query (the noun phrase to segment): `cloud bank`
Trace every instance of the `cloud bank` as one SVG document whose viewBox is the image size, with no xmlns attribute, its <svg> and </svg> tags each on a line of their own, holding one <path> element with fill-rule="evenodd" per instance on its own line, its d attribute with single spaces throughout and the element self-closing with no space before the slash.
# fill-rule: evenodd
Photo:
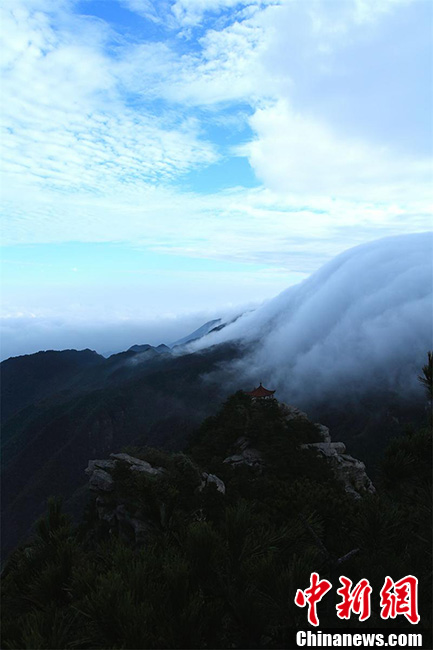
<svg viewBox="0 0 433 650">
<path fill-rule="evenodd" d="M 427 350 L 432 348 L 432 273 L 433 233 L 422 233 L 382 239 L 350 249 L 328 263 L 302 283 L 288 289 L 252 313 L 247 314 L 231 325 L 193 345 L 194 349 L 231 340 L 252 344 L 254 351 L 241 361 L 231 365 L 230 370 L 239 385 L 239 376 L 246 384 L 257 385 L 259 381 L 278 390 L 278 399 L 297 404 L 304 404 L 341 395 L 360 394 L 367 388 L 390 389 L 405 394 L 418 390 L 416 378 L 425 362 Z"/>
<path fill-rule="evenodd" d="M 9 357 L 35 353 L 46 350 L 81 349 L 89 348 L 105 356 L 124 351 L 135 344 L 148 344 L 156 346 L 162 343 L 169 344 L 194 331 L 207 321 L 221 317 L 227 321 L 238 315 L 242 308 L 233 309 L 221 309 L 213 311 L 204 311 L 186 314 L 148 317 L 132 316 L 124 318 L 113 315 L 110 319 L 107 316 L 91 320 L 45 315 L 16 314 L 1 319 L 2 336 L 0 357 L 3 361 Z M 250 309 L 251 305 L 243 308 Z"/>
</svg>

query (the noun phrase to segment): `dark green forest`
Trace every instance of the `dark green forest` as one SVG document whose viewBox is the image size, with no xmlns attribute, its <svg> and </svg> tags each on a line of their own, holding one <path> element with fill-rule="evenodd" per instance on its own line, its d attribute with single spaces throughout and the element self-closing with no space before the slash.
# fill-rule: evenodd
<svg viewBox="0 0 433 650">
<path fill-rule="evenodd" d="M 334 588 L 318 606 L 320 629 L 389 628 L 423 632 L 426 645 L 431 624 L 431 429 L 427 419 L 424 427 L 409 427 L 405 435 L 391 440 L 374 479 L 376 494 L 364 493 L 359 499 L 347 492 L 325 458 L 301 445 L 321 440 L 317 427 L 304 418 L 286 419 L 277 400 L 253 400 L 240 391 L 227 400 L 217 415 L 206 419 L 190 439 L 183 453 L 172 453 L 152 448 L 128 448 L 123 451 L 161 469 L 157 477 L 131 471 L 127 464 L 119 461 L 111 471 L 114 488 L 104 496 L 105 511 L 121 507 L 128 518 L 141 521 L 140 541 L 125 527 L 115 527 L 101 517 L 93 493 L 79 523 L 71 523 L 58 500 L 50 499 L 46 515 L 36 523 L 33 537 L 13 552 L 4 570 L 2 584 L 2 648 L 290 648 L 293 630 L 308 628 L 306 611 L 293 603 L 297 588 L 306 589 L 313 571 L 332 582 Z M 403 615 L 388 621 L 380 619 L 379 592 L 387 574 L 397 581 L 410 573 L 419 579 L 419 626 L 411 626 Z M 371 618 L 361 623 L 353 613 L 350 621 L 341 621 L 335 614 L 337 579 L 342 573 L 355 583 L 367 577 L 373 589 Z M 233 465 L 224 461 L 245 437 L 260 454 L 260 463 Z M 202 472 L 213 474 L 224 482 L 225 494 L 211 481 L 203 485 Z"/>
</svg>

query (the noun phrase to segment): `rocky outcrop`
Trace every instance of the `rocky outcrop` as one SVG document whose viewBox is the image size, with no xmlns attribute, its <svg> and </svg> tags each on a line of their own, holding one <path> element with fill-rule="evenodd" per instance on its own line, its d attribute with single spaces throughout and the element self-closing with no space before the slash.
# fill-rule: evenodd
<svg viewBox="0 0 433 650">
<path fill-rule="evenodd" d="M 142 545 L 146 540 L 151 532 L 155 530 L 157 524 L 148 517 L 141 511 L 130 507 L 116 496 L 116 483 L 111 473 L 119 463 L 124 465 L 132 472 L 137 472 L 154 479 L 158 479 L 168 473 L 163 467 L 153 467 L 149 462 L 136 458 L 125 453 L 110 454 L 110 459 L 96 460 L 90 460 L 85 471 L 89 478 L 89 488 L 97 494 L 96 503 L 96 509 L 99 520 L 107 525 L 111 533 L 115 532 L 125 539 L 131 540 L 137 545 Z M 216 475 L 204 472 L 201 474 L 202 482 L 197 490 L 201 491 L 211 484 L 216 486 L 217 491 L 224 495 L 226 491 L 225 483 Z M 162 522 L 164 518 L 164 512 L 160 512 Z"/>
<path fill-rule="evenodd" d="M 89 480 L 89 484 L 91 489 L 99 491 L 108 492 L 112 491 L 114 488 L 114 483 L 113 479 L 109 473 L 103 470 L 99 469 L 95 469 L 92 474 Z"/>
<path fill-rule="evenodd" d="M 110 454 L 110 459 L 96 460 L 90 460 L 85 471 L 89 478 L 89 485 L 92 490 L 107 492 L 113 491 L 114 486 L 114 482 L 110 473 L 119 461 L 124 463 L 129 467 L 131 471 L 144 473 L 149 476 L 161 476 L 165 471 L 162 467 L 155 468 L 146 461 L 133 457 L 125 453 Z"/>
<path fill-rule="evenodd" d="M 312 449 L 325 458 L 330 465 L 337 479 L 344 483 L 346 492 L 357 499 L 361 498 L 363 494 L 370 493 L 375 493 L 375 489 L 370 479 L 366 473 L 364 463 L 347 454 L 345 445 L 341 442 L 322 442 L 320 443 L 311 443 L 302 445 L 301 448 L 306 449 Z"/>
<path fill-rule="evenodd" d="M 220 478 L 213 474 L 209 474 L 203 471 L 202 476 L 203 480 L 201 484 L 198 488 L 200 492 L 206 487 L 211 484 L 215 484 L 217 489 L 219 493 L 225 494 L 226 490 L 224 482 Z"/>
<path fill-rule="evenodd" d="M 319 423 L 315 423 L 314 425 L 318 431 L 323 441 L 329 443 L 331 442 L 331 438 L 329 428 Z"/>
<path fill-rule="evenodd" d="M 133 541 L 138 545 L 144 542 L 150 531 L 154 530 L 155 524 L 149 520 L 139 511 L 129 511 L 125 504 L 117 502 L 115 494 L 115 481 L 110 472 L 120 463 L 124 464 L 132 472 L 137 472 L 156 479 L 167 471 L 160 467 L 154 467 L 146 461 L 131 456 L 125 453 L 110 454 L 110 459 L 96 460 L 90 460 L 85 471 L 89 478 L 89 486 L 91 490 L 97 493 L 96 508 L 99 520 L 109 526 L 110 532 L 117 532 L 120 536 Z"/>
<path fill-rule="evenodd" d="M 341 442 L 332 442 L 328 427 L 320 423 L 315 423 L 314 426 L 322 440 L 321 442 L 313 442 L 301 445 L 301 449 L 312 449 L 325 458 L 331 467 L 337 479 L 344 484 L 345 491 L 357 500 L 367 493 L 374 493 L 375 489 L 365 470 L 365 465 L 360 461 L 347 454 L 345 445 Z M 244 436 L 237 439 L 234 446 L 236 453 L 225 458 L 223 462 L 234 468 L 242 466 L 247 466 L 261 472 L 265 469 L 265 463 L 262 455 L 259 450 L 251 446 L 251 441 Z M 284 419 L 288 422 L 299 420 L 309 422 L 307 414 L 294 407 L 284 403 L 280 403 L 279 408 Z"/>
<path fill-rule="evenodd" d="M 299 419 L 308 420 L 308 417 L 306 413 L 291 405 L 281 402 L 280 401 L 279 406 L 282 416 L 288 421 L 295 419 Z"/>
<path fill-rule="evenodd" d="M 107 470 L 114 468 L 115 464 L 114 460 L 89 460 L 88 467 L 84 470 L 89 477 L 89 486 L 91 490 L 106 492 L 111 492 L 114 487 L 114 482 L 112 477 Z"/>
<path fill-rule="evenodd" d="M 110 458 L 116 461 L 122 461 L 128 465 L 132 471 L 141 472 L 149 476 L 158 476 L 166 472 L 162 467 L 153 467 L 146 461 L 135 458 L 125 453 L 118 453 L 116 454 L 110 454 Z"/>
<path fill-rule="evenodd" d="M 239 453 L 226 457 L 223 462 L 235 467 L 245 465 L 257 469 L 261 471 L 264 465 L 264 461 L 260 451 L 250 446 L 251 443 L 249 439 L 245 437 L 239 437 L 235 443 L 235 448 Z"/>
<path fill-rule="evenodd" d="M 357 499 L 361 498 L 365 493 L 374 493 L 375 489 L 370 479 L 366 473 L 364 463 L 347 454 L 345 445 L 341 442 L 332 442 L 329 428 L 320 423 L 315 423 L 314 426 L 322 439 L 322 442 L 313 442 L 301 445 L 301 449 L 312 449 L 325 458 L 331 467 L 337 479 L 343 483 L 347 493 Z M 289 422 L 296 419 L 309 421 L 307 414 L 292 406 L 281 402 L 279 405 L 281 413 L 285 420 Z"/>
<path fill-rule="evenodd" d="M 340 442 L 334 442 L 326 441 L 328 442 L 312 443 L 308 443 L 300 446 L 305 449 L 309 448 L 314 449 L 320 454 L 328 458 L 332 458 L 342 453 L 346 453 L 346 447 L 344 443 Z"/>
<path fill-rule="evenodd" d="M 155 527 L 164 526 L 165 504 L 161 504 L 160 520 L 151 519 L 145 514 L 147 510 L 145 504 L 140 510 L 120 497 L 121 491 L 117 490 L 113 472 L 120 465 L 131 472 L 141 474 L 152 480 L 162 480 L 169 470 L 160 467 L 156 467 L 147 461 L 132 456 L 126 453 L 110 454 L 110 459 L 90 460 L 85 471 L 89 477 L 89 488 L 97 494 L 96 505 L 99 520 L 109 526 L 109 530 L 129 539 L 139 545 L 144 543 Z M 288 424 L 286 435 L 290 435 L 293 421 L 298 420 L 301 430 L 306 433 L 307 441 L 310 434 L 313 441 L 301 445 L 300 449 L 313 451 L 324 458 L 331 468 L 335 476 L 343 485 L 347 493 L 357 500 L 366 494 L 375 492 L 375 488 L 366 473 L 364 464 L 346 453 L 346 446 L 341 442 L 332 442 L 329 429 L 320 423 L 312 424 L 309 420 L 307 414 L 294 407 L 284 404 L 279 404 L 281 415 Z M 233 453 L 225 458 L 223 462 L 235 469 L 242 466 L 248 467 L 260 474 L 267 469 L 262 454 L 247 436 L 240 436 L 231 450 Z M 188 460 L 197 476 L 196 491 L 201 492 L 212 485 L 220 494 L 225 495 L 226 491 L 225 483 L 215 474 L 200 472 L 192 461 Z"/>
<path fill-rule="evenodd" d="M 115 464 L 115 460 L 109 460 L 103 459 L 105 460 L 89 460 L 88 466 L 85 470 L 86 474 L 91 476 L 95 469 L 110 470 L 114 468 Z"/>
</svg>

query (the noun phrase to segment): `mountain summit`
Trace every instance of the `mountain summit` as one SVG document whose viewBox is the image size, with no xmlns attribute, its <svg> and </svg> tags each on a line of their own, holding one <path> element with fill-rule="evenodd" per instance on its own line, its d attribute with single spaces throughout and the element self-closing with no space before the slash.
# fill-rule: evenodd
<svg viewBox="0 0 433 650">
<path fill-rule="evenodd" d="M 214 319 L 207 322 L 191 333 L 169 345 L 172 348 L 178 346 L 184 345 L 200 339 L 205 336 L 210 332 L 215 329 L 222 323 L 221 319 Z"/>
</svg>

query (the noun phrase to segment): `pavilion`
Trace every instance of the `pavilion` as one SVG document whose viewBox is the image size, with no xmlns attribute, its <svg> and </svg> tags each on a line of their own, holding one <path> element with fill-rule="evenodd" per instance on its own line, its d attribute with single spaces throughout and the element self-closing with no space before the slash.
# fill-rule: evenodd
<svg viewBox="0 0 433 650">
<path fill-rule="evenodd" d="M 262 385 L 261 381 L 259 387 L 256 388 L 249 392 L 245 393 L 254 399 L 268 399 L 273 398 L 275 391 L 276 390 L 269 390 L 262 386 Z"/>
</svg>

